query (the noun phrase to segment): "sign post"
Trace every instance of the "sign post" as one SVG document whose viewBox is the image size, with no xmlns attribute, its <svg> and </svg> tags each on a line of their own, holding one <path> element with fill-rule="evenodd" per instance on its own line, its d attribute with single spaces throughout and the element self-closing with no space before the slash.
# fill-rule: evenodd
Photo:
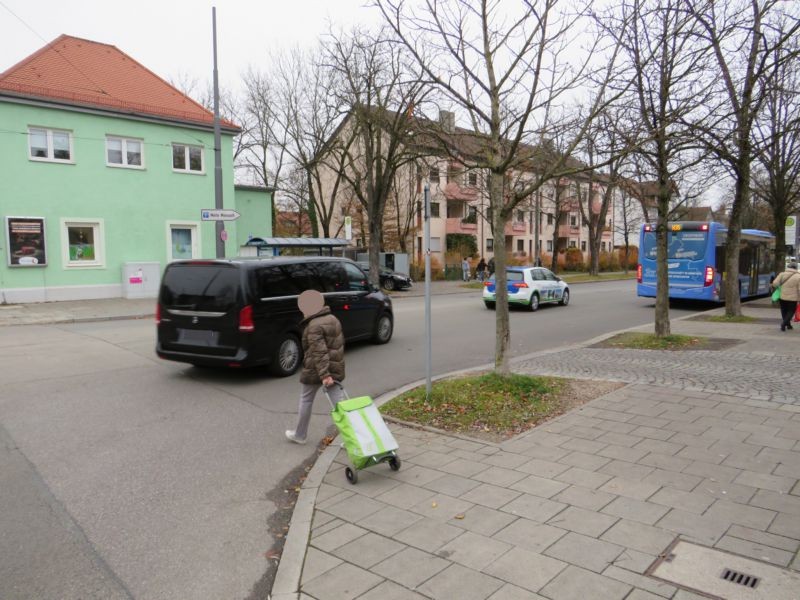
<svg viewBox="0 0 800 600">
<path fill-rule="evenodd" d="M 345 230 L 345 239 L 349 241 L 352 239 L 352 216 L 346 216 L 344 220 Z"/>
<path fill-rule="evenodd" d="M 431 397 L 432 379 L 432 341 L 431 318 L 431 264 L 430 235 L 430 186 L 426 181 L 424 189 L 424 231 L 425 273 L 425 321 L 426 343 L 426 401 L 430 401 Z"/>
</svg>

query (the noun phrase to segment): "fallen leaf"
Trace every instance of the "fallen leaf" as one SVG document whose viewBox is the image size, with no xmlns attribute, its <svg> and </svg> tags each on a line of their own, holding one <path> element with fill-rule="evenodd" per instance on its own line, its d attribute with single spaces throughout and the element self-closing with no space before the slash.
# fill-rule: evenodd
<svg viewBox="0 0 800 600">
<path fill-rule="evenodd" d="M 462 520 L 466 517 L 465 516 L 464 514 L 458 514 L 454 516 L 454 519 L 461 520 Z"/>
<path fill-rule="evenodd" d="M 433 508 L 437 508 L 438 507 L 438 503 L 435 501 L 434 500 L 431 504 L 432 509 Z"/>
</svg>

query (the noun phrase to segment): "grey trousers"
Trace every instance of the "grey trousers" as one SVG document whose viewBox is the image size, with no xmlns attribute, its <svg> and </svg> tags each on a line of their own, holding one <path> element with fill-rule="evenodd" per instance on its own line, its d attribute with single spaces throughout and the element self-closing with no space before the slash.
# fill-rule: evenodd
<svg viewBox="0 0 800 600">
<path fill-rule="evenodd" d="M 314 401 L 321 384 L 301 384 L 301 392 L 298 410 L 298 421 L 295 430 L 296 437 L 302 439 L 306 439 Z M 335 404 L 345 399 L 345 395 L 342 386 L 335 384 L 326 389 L 331 399 Z"/>
</svg>

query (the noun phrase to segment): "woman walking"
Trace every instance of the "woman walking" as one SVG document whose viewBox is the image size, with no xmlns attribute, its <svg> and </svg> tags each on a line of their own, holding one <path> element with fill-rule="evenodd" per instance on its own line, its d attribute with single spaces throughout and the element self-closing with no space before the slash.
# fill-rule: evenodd
<svg viewBox="0 0 800 600">
<path fill-rule="evenodd" d="M 782 321 L 780 328 L 782 332 L 788 329 L 793 329 L 791 320 L 795 312 L 800 295 L 800 274 L 797 262 L 791 262 L 785 271 L 776 276 L 772 283 L 773 289 L 780 286 L 780 305 Z"/>
</svg>

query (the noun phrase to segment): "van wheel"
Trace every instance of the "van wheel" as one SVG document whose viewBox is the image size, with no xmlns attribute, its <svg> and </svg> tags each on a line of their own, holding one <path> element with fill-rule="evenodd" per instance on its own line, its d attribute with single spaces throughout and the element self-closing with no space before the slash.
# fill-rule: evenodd
<svg viewBox="0 0 800 600">
<path fill-rule="evenodd" d="M 286 334 L 278 345 L 273 357 L 271 368 L 273 374 L 282 377 L 288 376 L 294 373 L 299 368 L 302 358 L 302 350 L 298 338 L 292 334 Z"/>
<path fill-rule="evenodd" d="M 390 341 L 393 333 L 393 322 L 391 316 L 385 313 L 378 318 L 373 336 L 373 342 L 377 344 L 384 344 Z"/>
</svg>

